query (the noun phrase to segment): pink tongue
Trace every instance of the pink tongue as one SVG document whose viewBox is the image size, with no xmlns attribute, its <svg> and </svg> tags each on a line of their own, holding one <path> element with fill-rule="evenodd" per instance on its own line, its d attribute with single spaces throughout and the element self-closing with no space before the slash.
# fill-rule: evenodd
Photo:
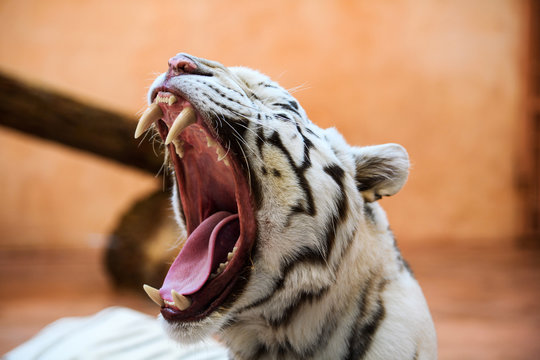
<svg viewBox="0 0 540 360">
<path fill-rule="evenodd" d="M 227 252 L 231 250 L 239 235 L 238 224 L 238 214 L 233 214 L 223 211 L 214 214 L 203 221 L 192 233 L 188 238 L 185 244 L 169 270 L 160 291 L 160 295 L 165 299 L 172 299 L 171 292 L 172 288 L 180 294 L 187 295 L 197 292 L 205 283 L 209 277 L 213 268 L 217 266 L 217 262 L 225 257 L 225 262 Z"/>
</svg>

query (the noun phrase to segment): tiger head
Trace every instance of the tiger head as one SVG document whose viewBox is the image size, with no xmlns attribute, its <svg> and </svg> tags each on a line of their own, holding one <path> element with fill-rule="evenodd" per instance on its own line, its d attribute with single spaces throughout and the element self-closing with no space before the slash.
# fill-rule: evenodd
<svg viewBox="0 0 540 360">
<path fill-rule="evenodd" d="M 148 93 L 149 107 L 142 116 L 136 131 L 136 138 L 153 125 L 164 142 L 175 183 L 172 199 L 176 220 L 186 233 L 187 240 L 169 270 L 160 290 L 145 286 L 149 296 L 161 306 L 161 314 L 171 335 L 182 342 L 196 341 L 213 333 L 225 332 L 249 312 L 267 311 L 266 321 L 270 321 L 291 294 L 307 293 L 331 286 L 335 281 L 341 258 L 362 248 L 362 242 L 388 231 L 387 219 L 375 200 L 397 193 L 406 181 L 409 163 L 406 151 L 397 144 L 362 147 L 350 147 L 335 129 L 322 129 L 313 124 L 294 97 L 272 80 L 256 71 L 241 67 L 225 67 L 219 63 L 180 53 L 169 60 L 169 70 L 157 77 Z"/>
</svg>

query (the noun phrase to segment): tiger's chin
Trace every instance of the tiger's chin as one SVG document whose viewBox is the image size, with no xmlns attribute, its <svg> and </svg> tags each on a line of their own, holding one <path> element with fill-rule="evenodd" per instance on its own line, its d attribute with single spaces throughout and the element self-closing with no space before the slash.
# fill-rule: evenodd
<svg viewBox="0 0 540 360">
<path fill-rule="evenodd" d="M 166 320 L 161 314 L 158 318 L 162 326 L 170 338 L 180 343 L 187 344 L 197 343 L 209 338 L 221 328 L 223 321 L 219 319 L 223 318 L 215 312 L 209 316 L 201 320 L 194 322 L 177 322 Z"/>
</svg>

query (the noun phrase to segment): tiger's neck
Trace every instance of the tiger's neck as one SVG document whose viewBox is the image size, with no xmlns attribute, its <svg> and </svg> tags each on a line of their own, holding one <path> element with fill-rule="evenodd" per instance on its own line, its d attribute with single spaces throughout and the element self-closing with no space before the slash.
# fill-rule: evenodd
<svg viewBox="0 0 540 360">
<path fill-rule="evenodd" d="M 399 273 L 398 255 L 390 231 L 380 232 L 366 224 L 363 231 L 356 230 L 351 243 L 341 248 L 340 261 L 333 264 L 299 263 L 289 270 L 283 280 L 274 285 L 270 297 L 263 297 L 238 312 L 222 335 L 235 359 L 305 359 L 315 355 L 319 358 L 339 358 L 339 354 L 346 356 L 351 343 L 363 343 L 364 350 L 354 349 L 355 353 L 367 350 L 372 333 L 384 318 L 385 312 L 381 295 L 388 281 Z M 377 246 L 373 246 L 370 242 L 378 242 Z M 358 323 L 358 313 L 362 318 Z M 396 262 L 388 261 L 396 258 Z"/>
</svg>

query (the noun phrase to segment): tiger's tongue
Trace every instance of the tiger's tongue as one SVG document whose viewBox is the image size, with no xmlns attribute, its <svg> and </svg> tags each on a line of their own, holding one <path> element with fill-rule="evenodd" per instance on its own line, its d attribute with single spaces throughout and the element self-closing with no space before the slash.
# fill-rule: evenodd
<svg viewBox="0 0 540 360">
<path fill-rule="evenodd" d="M 170 268 L 160 290 L 160 295 L 165 299 L 171 300 L 171 290 L 176 290 L 179 294 L 186 295 L 192 294 L 200 290 L 208 279 L 212 271 L 221 262 L 226 261 L 228 252 L 232 251 L 234 245 L 238 239 L 240 232 L 239 227 L 238 214 L 234 214 L 224 211 L 213 214 L 203 221 L 192 233 L 188 238 L 184 246 Z"/>
</svg>

